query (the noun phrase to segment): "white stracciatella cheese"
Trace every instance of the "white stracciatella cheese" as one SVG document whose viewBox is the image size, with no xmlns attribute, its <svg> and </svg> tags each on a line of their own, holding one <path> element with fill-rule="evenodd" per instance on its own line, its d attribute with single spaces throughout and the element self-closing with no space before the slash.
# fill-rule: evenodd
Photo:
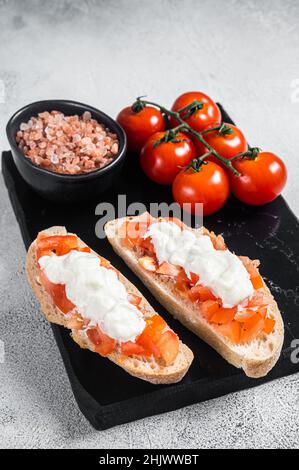
<svg viewBox="0 0 299 470">
<path fill-rule="evenodd" d="M 44 256 L 39 259 L 39 265 L 47 277 L 52 283 L 65 285 L 66 293 L 67 298 L 76 306 L 78 312 L 86 319 L 90 320 L 90 326 L 99 325 L 105 334 L 120 342 L 133 341 L 141 334 L 144 329 L 146 324 L 140 311 L 128 301 L 128 294 L 125 287 L 119 280 L 115 271 L 101 266 L 99 257 L 92 253 L 82 252 L 72 250 L 68 254 L 61 256 Z"/>
<path fill-rule="evenodd" d="M 227 308 L 234 307 L 253 294 L 253 287 L 248 273 L 239 258 L 228 250 L 217 250 L 215 249 L 209 236 L 203 235 L 197 237 L 194 233 L 189 230 L 182 230 L 179 226 L 172 222 L 163 221 L 151 224 L 144 238 L 151 236 L 159 264 L 166 262 L 182 267 L 189 277 L 191 272 L 197 274 L 200 278 L 200 283 L 210 288 L 214 295 L 222 300 L 223 307 Z"/>
</svg>

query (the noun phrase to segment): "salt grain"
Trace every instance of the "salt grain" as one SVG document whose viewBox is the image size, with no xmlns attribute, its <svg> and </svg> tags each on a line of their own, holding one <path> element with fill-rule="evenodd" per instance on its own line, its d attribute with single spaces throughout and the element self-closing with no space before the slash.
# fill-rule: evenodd
<svg viewBox="0 0 299 470">
<path fill-rule="evenodd" d="M 57 155 L 53 154 L 55 155 L 52 155 L 50 159 L 52 163 L 56 165 L 58 162 L 59 164 L 59 159 Z"/>
<path fill-rule="evenodd" d="M 83 116 L 82 116 L 84 121 L 89 121 L 91 118 L 91 113 L 87 111 L 86 110 L 83 114 Z"/>
</svg>

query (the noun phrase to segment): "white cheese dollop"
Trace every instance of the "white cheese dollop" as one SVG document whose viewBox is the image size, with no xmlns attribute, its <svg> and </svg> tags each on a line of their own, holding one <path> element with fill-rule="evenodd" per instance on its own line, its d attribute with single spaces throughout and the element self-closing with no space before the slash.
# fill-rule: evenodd
<svg viewBox="0 0 299 470">
<path fill-rule="evenodd" d="M 118 279 L 117 275 L 114 270 L 100 266 L 100 259 L 94 253 L 81 252 L 73 250 L 67 254 L 62 256 L 44 256 L 39 259 L 39 265 L 47 277 L 52 283 L 65 285 L 66 293 L 67 298 L 74 304 L 83 318 L 90 320 L 90 326 L 100 325 L 102 331 L 112 338 L 120 342 L 135 341 L 136 337 L 141 334 L 144 329 L 146 324 L 140 311 L 128 301 L 128 294 L 125 287 Z"/>
<path fill-rule="evenodd" d="M 182 230 L 179 226 L 172 222 L 163 221 L 151 224 L 144 238 L 151 236 L 159 264 L 166 262 L 182 267 L 190 277 L 190 272 L 197 274 L 200 278 L 200 283 L 210 288 L 214 295 L 222 300 L 223 307 L 228 308 L 234 307 L 253 294 L 253 287 L 248 273 L 239 258 L 228 250 L 217 250 L 215 249 L 209 236 L 203 235 L 197 237 L 194 233 L 189 230 Z"/>
</svg>

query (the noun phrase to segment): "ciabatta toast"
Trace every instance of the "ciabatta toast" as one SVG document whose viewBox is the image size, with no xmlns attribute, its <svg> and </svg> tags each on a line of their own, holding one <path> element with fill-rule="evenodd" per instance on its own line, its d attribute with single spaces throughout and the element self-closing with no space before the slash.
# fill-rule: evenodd
<svg viewBox="0 0 299 470">
<path fill-rule="evenodd" d="M 219 354 L 231 364 L 238 368 L 242 368 L 247 376 L 254 378 L 263 377 L 273 368 L 280 355 L 284 338 L 284 324 L 278 306 L 264 281 L 261 289 L 259 289 L 260 293 L 266 301 L 268 306 L 268 317 L 275 321 L 275 329 L 269 334 L 262 334 L 251 342 L 243 344 L 234 344 L 222 335 L 199 314 L 197 305 L 178 293 L 172 278 L 144 269 L 137 260 L 143 255 L 138 248 L 125 246 L 123 238 L 123 227 L 126 222 L 134 221 L 134 217 L 127 217 L 109 221 L 104 228 L 109 241 L 116 252 L 142 281 L 163 306 L 178 320 L 184 325 L 214 348 Z M 215 239 L 215 235 L 204 228 L 194 229 L 186 228 L 198 236 L 206 234 Z M 255 260 L 253 263 L 256 269 L 259 263 Z"/>
<path fill-rule="evenodd" d="M 192 363 L 193 357 L 192 351 L 184 344 L 180 340 L 179 345 L 179 351 L 173 365 L 165 366 L 153 357 L 128 356 L 116 351 L 107 355 L 107 358 L 122 368 L 130 374 L 143 380 L 156 384 L 166 384 L 180 381 L 186 373 Z M 40 279 L 37 258 L 37 241 L 35 240 L 29 248 L 26 260 L 26 271 L 29 282 L 40 304 L 43 313 L 49 322 L 58 324 L 70 329 L 70 333 L 75 342 L 82 348 L 88 349 L 94 352 L 95 347 L 83 330 L 71 327 L 69 315 L 66 315 L 54 304 L 52 299 L 43 286 Z M 143 311 L 146 317 L 150 317 L 155 314 L 154 310 L 134 285 L 119 272 L 119 279 L 124 285 L 129 292 L 142 298 L 141 305 Z M 46 236 L 67 235 L 66 228 L 57 226 L 45 230 L 41 233 Z M 87 246 L 79 239 L 80 246 L 85 247 Z"/>
</svg>

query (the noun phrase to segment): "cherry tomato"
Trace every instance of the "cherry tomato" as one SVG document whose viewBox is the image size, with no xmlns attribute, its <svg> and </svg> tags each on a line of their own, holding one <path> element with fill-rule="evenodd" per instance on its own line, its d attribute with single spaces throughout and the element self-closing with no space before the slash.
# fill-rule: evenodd
<svg viewBox="0 0 299 470">
<path fill-rule="evenodd" d="M 134 112 L 131 107 L 124 108 L 118 115 L 116 120 L 123 128 L 127 136 L 129 152 L 139 152 L 146 141 L 150 136 L 156 132 L 163 131 L 165 128 L 165 123 L 161 112 L 157 109 L 151 106 L 145 106 L 140 112 Z"/>
<path fill-rule="evenodd" d="M 175 178 L 172 189 L 175 201 L 183 207 L 187 211 L 193 214 L 200 214 L 200 209 L 196 207 L 196 203 L 203 203 L 203 215 L 209 215 L 220 209 L 225 203 L 229 195 L 229 179 L 226 173 L 222 167 L 213 162 L 209 162 L 206 164 L 202 165 L 198 172 L 191 168 L 181 171 Z M 186 202 L 191 204 L 190 208 L 182 206 Z"/>
<path fill-rule="evenodd" d="M 243 133 L 240 129 L 233 125 L 229 124 L 225 124 L 226 128 L 230 129 L 231 133 L 227 132 L 221 133 L 217 130 L 205 133 L 203 136 L 207 143 L 211 145 L 220 155 L 227 159 L 231 158 L 242 152 L 246 152 L 248 149 L 248 145 L 245 137 Z M 208 151 L 204 146 L 198 139 L 194 138 L 195 145 L 198 152 L 198 156 L 202 155 Z M 219 164 L 222 164 L 217 158 L 212 155 L 208 157 L 209 160 Z"/>
<path fill-rule="evenodd" d="M 262 205 L 271 202 L 279 196 L 285 186 L 287 178 L 287 171 L 285 165 L 281 159 L 273 153 L 267 152 L 261 152 L 255 159 L 251 160 L 247 158 L 234 161 L 234 166 L 242 175 L 238 177 L 233 175 L 230 176 L 232 192 L 238 199 L 250 205 Z"/>
<path fill-rule="evenodd" d="M 166 185 L 172 183 L 176 175 L 181 171 L 182 167 L 186 166 L 196 155 L 194 144 L 189 137 L 182 133 L 177 133 L 176 138 L 177 142 L 162 142 L 155 146 L 155 143 L 165 136 L 165 132 L 160 132 L 154 134 L 148 139 L 141 152 L 140 159 L 141 166 L 146 175 L 152 180 L 157 183 Z"/>
<path fill-rule="evenodd" d="M 219 109 L 215 102 L 211 98 L 205 94 L 201 92 L 188 92 L 179 96 L 175 101 L 172 107 L 172 111 L 177 111 L 192 103 L 195 100 L 203 102 L 203 107 L 195 112 L 189 117 L 186 116 L 186 113 L 181 113 L 181 117 L 196 131 L 200 132 L 208 127 L 213 124 L 221 124 L 221 114 Z M 173 126 L 177 125 L 177 121 L 175 119 L 171 119 L 171 123 Z"/>
</svg>

